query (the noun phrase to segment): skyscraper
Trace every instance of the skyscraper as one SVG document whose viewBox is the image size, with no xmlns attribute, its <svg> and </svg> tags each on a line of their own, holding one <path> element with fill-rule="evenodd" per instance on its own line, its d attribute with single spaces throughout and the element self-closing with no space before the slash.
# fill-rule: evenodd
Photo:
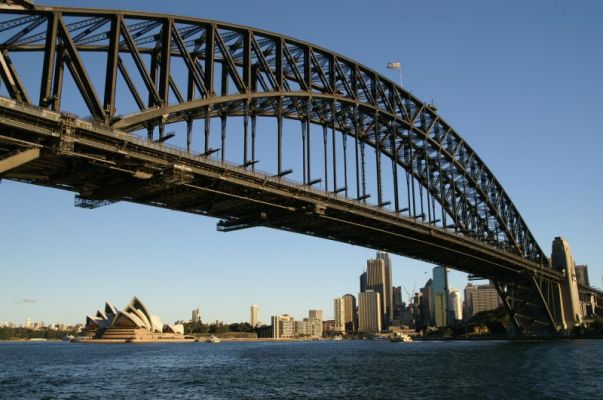
<svg viewBox="0 0 603 400">
<path fill-rule="evenodd" d="M 259 307 L 257 304 L 253 304 L 250 308 L 250 324 L 252 328 L 255 328 L 258 324 L 259 311 Z"/>
<path fill-rule="evenodd" d="M 201 320 L 200 312 L 199 308 L 197 308 L 192 310 L 192 315 L 191 322 L 196 323 L 200 322 Z"/>
<path fill-rule="evenodd" d="M 345 308 L 344 316 L 345 330 L 349 332 L 353 332 L 357 331 L 358 327 L 358 318 L 356 306 L 356 299 L 352 294 L 347 294 L 342 297 L 344 304 L 344 310 Z"/>
<path fill-rule="evenodd" d="M 402 289 L 399 285 L 398 287 L 392 287 L 392 302 L 393 316 L 393 320 L 401 320 L 400 316 L 403 305 L 402 298 Z"/>
<path fill-rule="evenodd" d="M 360 276 L 359 278 L 360 282 L 360 292 L 365 292 L 367 289 L 367 273 L 365 270 Z"/>
<path fill-rule="evenodd" d="M 384 284 L 384 290 L 383 295 L 385 299 L 383 303 L 384 307 L 384 314 L 386 317 L 384 325 L 389 326 L 393 318 L 393 309 L 392 302 L 393 304 L 392 293 L 392 264 L 390 254 L 386 252 L 377 252 L 377 259 L 380 259 L 384 261 L 384 273 L 385 277 Z"/>
<path fill-rule="evenodd" d="M 309 318 L 314 319 L 318 319 L 322 321 L 323 319 L 323 311 L 321 310 L 309 310 Z"/>
<path fill-rule="evenodd" d="M 440 327 L 444 327 L 448 326 L 448 315 L 450 307 L 448 303 L 449 297 L 448 289 L 447 268 L 444 266 L 437 266 L 433 268 L 433 296 L 432 298 L 434 314 L 434 321 L 436 326 Z"/>
<path fill-rule="evenodd" d="M 345 331 L 345 301 L 342 297 L 338 297 L 334 299 L 334 331 L 341 332 Z"/>
<path fill-rule="evenodd" d="M 385 261 L 382 259 L 371 259 L 367 261 L 367 291 L 371 290 L 380 293 L 380 309 L 382 313 L 380 330 L 384 330 L 388 328 L 389 316 L 385 312 L 390 306 L 386 293 L 385 286 L 386 277 L 385 276 Z M 390 289 L 387 293 L 391 293 Z"/>
<path fill-rule="evenodd" d="M 420 327 L 426 327 L 430 325 L 433 325 L 434 321 L 433 300 L 432 302 L 433 294 L 433 280 L 430 278 L 426 283 L 424 287 L 420 289 L 421 297 L 420 312 L 421 316 Z"/>
<path fill-rule="evenodd" d="M 359 293 L 358 305 L 359 325 L 358 332 L 371 333 L 379 333 L 381 329 L 381 318 L 382 314 L 381 305 L 380 293 L 372 290 L 366 290 L 368 291 Z"/>
<path fill-rule="evenodd" d="M 462 302 L 460 293 L 459 289 L 450 289 L 449 294 L 449 305 L 450 303 L 452 321 L 450 322 L 455 322 L 463 320 L 463 313 Z"/>
</svg>

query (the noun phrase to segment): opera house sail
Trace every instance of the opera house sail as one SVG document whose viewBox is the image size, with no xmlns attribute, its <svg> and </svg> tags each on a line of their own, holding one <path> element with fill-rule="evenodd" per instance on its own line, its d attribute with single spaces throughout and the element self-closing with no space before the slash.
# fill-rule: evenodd
<svg viewBox="0 0 603 400">
<path fill-rule="evenodd" d="M 184 333 L 184 327 L 180 324 L 175 325 L 163 324 L 157 315 L 151 315 L 144 304 L 137 297 L 133 297 L 129 304 L 123 310 L 119 310 L 108 301 L 105 305 L 104 311 L 99 311 L 93 316 L 86 316 L 86 330 L 90 339 L 97 341 L 130 342 L 153 341 L 178 341 L 185 340 Z"/>
</svg>

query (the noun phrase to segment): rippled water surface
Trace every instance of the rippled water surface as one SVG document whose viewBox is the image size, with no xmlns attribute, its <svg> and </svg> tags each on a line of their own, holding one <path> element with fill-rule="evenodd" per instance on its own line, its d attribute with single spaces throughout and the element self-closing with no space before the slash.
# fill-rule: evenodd
<svg viewBox="0 0 603 400">
<path fill-rule="evenodd" d="M 403 398 L 450 399 L 536 399 L 603 399 L 603 341 L 489 342 L 432 342 L 392 343 L 385 341 L 315 342 L 261 343 L 232 343 L 210 344 L 202 343 L 115 345 L 52 343 L 0 343 L 0 398 L 71 398 L 104 399 L 158 398 L 233 399 L 257 398 L 284 399 L 310 398 L 323 399 L 399 399 Z"/>
</svg>

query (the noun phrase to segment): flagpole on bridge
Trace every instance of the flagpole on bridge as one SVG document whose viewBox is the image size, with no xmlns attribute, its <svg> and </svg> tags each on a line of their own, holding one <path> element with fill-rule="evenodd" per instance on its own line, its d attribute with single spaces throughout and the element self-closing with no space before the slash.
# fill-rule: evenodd
<svg viewBox="0 0 603 400">
<path fill-rule="evenodd" d="M 388 69 L 397 70 L 399 71 L 400 86 L 402 87 L 402 78 L 401 63 L 398 61 L 393 61 L 395 62 L 391 62 L 387 63 L 387 67 Z"/>
</svg>

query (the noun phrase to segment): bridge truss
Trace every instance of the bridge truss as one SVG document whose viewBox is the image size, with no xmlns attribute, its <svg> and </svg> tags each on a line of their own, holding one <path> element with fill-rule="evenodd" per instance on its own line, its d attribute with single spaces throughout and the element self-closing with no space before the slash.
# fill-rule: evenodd
<svg viewBox="0 0 603 400">
<path fill-rule="evenodd" d="M 256 226 L 267 226 L 361 245 L 447 265 L 494 281 L 517 328 L 559 330 L 559 273 L 550 268 L 549 261 L 500 183 L 471 147 L 436 112 L 435 107 L 425 103 L 380 74 L 352 60 L 312 44 L 262 30 L 208 20 L 125 11 L 64 8 L 4 6 L 0 11 L 0 73 L 6 98 L 1 103 L 3 132 L 0 136 L 1 157 L 14 160 L 1 177 L 76 191 L 76 205 L 92 208 L 123 200 L 218 217 L 220 230 L 228 231 Z M 274 147 L 274 170 L 259 172 L 258 148 Z M 85 119 L 66 113 L 62 103 L 78 94 L 85 105 Z M 300 163 L 293 166 L 286 159 L 291 149 L 283 149 L 292 134 L 299 138 Z M 180 123 L 185 124 L 186 146 L 177 150 L 168 145 L 177 133 L 167 130 Z M 12 60 L 25 54 L 39 55 L 39 72 Z M 238 123 L 238 161 L 227 150 L 233 123 Z M 264 118 L 276 121 L 273 135 L 257 134 Z M 301 172 L 297 181 L 286 179 L 292 171 Z M 103 62 L 90 63 L 91 55 L 102 56 Z M 77 91 L 66 89 L 65 80 L 70 79 Z M 292 121 L 298 124 L 297 133 L 291 132 Z"/>
</svg>

